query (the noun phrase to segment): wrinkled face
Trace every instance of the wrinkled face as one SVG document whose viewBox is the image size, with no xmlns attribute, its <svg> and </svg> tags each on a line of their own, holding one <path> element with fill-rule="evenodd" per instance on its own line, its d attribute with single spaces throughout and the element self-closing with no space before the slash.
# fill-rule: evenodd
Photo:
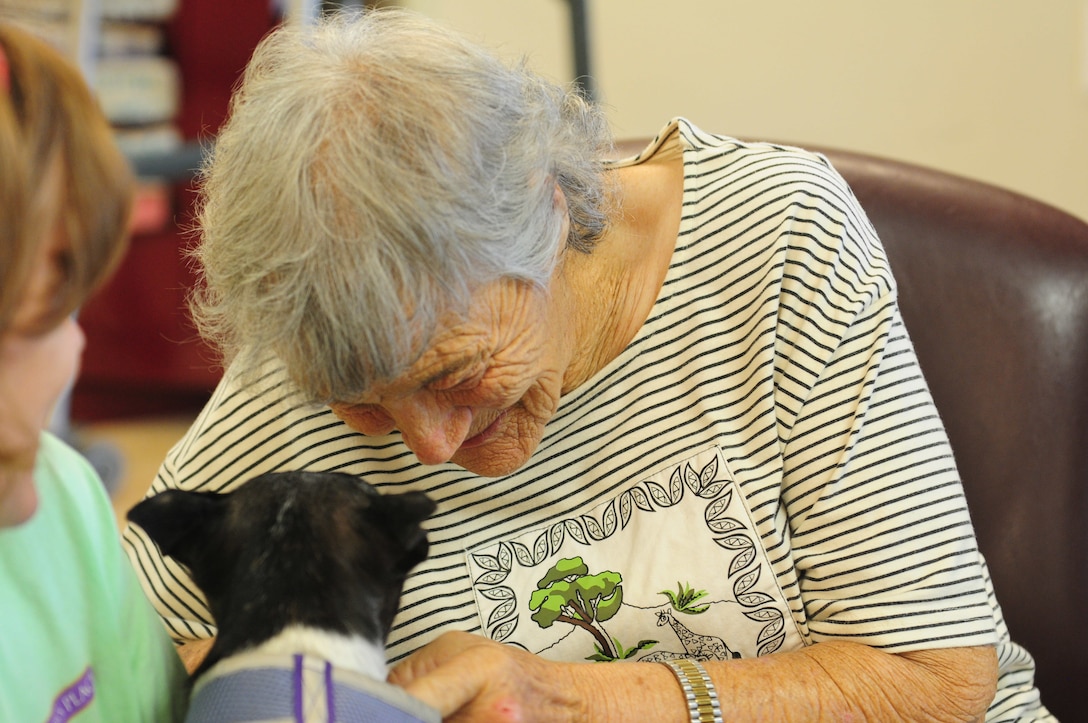
<svg viewBox="0 0 1088 723">
<path fill-rule="evenodd" d="M 47 189 L 53 196 L 49 204 L 54 219 L 46 238 L 37 250 L 24 296 L 9 328 L 0 333 L 0 528 L 21 524 L 31 517 L 37 506 L 37 494 L 34 486 L 33 473 L 40 432 L 47 424 L 53 407 L 76 372 L 84 341 L 81 330 L 73 320 L 67 319 L 58 326 L 43 328 L 42 322 L 52 310 L 57 290 L 64 281 L 64 256 L 69 248 L 59 207 L 59 172 Z"/>
<path fill-rule="evenodd" d="M 527 461 L 543 437 L 544 426 L 557 409 L 573 345 L 565 338 L 549 293 L 515 281 L 500 281 L 479 292 L 467 317 L 443 323 L 430 346 L 412 367 L 392 382 L 375 387 L 354 403 L 332 404 L 333 411 L 352 428 L 366 435 L 385 435 L 397 430 L 421 463 L 430 465 L 450 461 L 479 475 L 500 476 L 513 472 Z"/>
</svg>

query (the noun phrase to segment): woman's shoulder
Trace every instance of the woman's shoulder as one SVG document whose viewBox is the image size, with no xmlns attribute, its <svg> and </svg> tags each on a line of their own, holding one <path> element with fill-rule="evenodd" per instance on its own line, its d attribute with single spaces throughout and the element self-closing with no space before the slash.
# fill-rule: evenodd
<svg viewBox="0 0 1088 723">
<path fill-rule="evenodd" d="M 821 154 L 792 144 L 706 131 L 685 117 L 677 116 L 668 121 L 653 137 L 638 137 L 624 138 L 616 141 L 612 152 L 606 160 L 611 167 L 619 167 L 638 164 L 669 152 L 678 140 L 677 148 L 710 155 L 728 153 L 744 156 L 763 156 L 791 158 L 799 162 L 809 162 L 824 166 L 830 165 Z"/>
<path fill-rule="evenodd" d="M 634 139 L 617 142 L 613 156 L 607 162 L 610 168 L 619 169 L 648 163 L 675 154 L 682 158 L 687 188 L 702 198 L 702 192 L 738 194 L 742 197 L 771 193 L 777 196 L 800 194 L 817 204 L 834 206 L 853 214 L 857 213 L 856 201 L 846 182 L 823 155 L 796 145 L 765 140 L 742 139 L 731 135 L 709 132 L 684 117 L 674 117 L 651 139 Z"/>
<path fill-rule="evenodd" d="M 792 145 L 766 141 L 750 141 L 706 132 L 684 119 L 674 121 L 684 148 L 685 192 L 683 229 L 692 254 L 704 253 L 709 245 L 727 251 L 743 248 L 773 264 L 786 259 L 804 266 L 806 277 L 845 280 L 846 284 L 834 282 L 836 287 L 864 289 L 864 298 L 883 295 L 894 286 L 884 252 L 875 232 L 848 184 L 823 155 Z M 723 245 L 722 239 L 733 240 Z"/>
<path fill-rule="evenodd" d="M 675 121 L 681 141 L 690 152 L 685 157 L 688 163 L 701 167 L 701 173 L 709 173 L 714 169 L 743 171 L 746 175 L 786 176 L 795 182 L 807 182 L 841 191 L 846 185 L 825 156 L 797 145 L 767 140 L 737 138 L 733 136 L 707 132 L 681 117 Z"/>
</svg>

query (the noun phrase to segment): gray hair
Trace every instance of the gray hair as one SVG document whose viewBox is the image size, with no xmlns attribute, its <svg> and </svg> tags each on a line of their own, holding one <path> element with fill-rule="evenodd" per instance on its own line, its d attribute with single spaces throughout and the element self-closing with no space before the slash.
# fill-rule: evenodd
<svg viewBox="0 0 1088 723">
<path fill-rule="evenodd" d="M 417 15 L 395 9 L 330 15 L 311 27 L 286 26 L 271 33 L 257 48 L 232 99 L 230 116 L 205 167 L 198 219 L 202 241 L 195 252 L 204 281 L 191 302 L 200 331 L 243 368 L 272 353 L 280 357 L 293 381 L 314 401 L 353 401 L 376 381 L 393 379 L 420 354 L 444 312 L 464 313 L 474 291 L 497 279 L 516 279 L 545 288 L 554 271 L 564 242 L 553 193 L 557 182 L 566 197 L 572 226 L 565 245 L 587 253 L 606 228 L 607 214 L 603 160 L 612 143 L 602 112 L 574 90 L 545 81 L 521 64 L 512 68 L 469 40 Z"/>
</svg>

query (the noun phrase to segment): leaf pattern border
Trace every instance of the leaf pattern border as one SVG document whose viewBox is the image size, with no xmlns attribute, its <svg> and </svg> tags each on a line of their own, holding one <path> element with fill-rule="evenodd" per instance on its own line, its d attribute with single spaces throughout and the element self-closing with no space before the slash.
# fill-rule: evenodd
<svg viewBox="0 0 1088 723">
<path fill-rule="evenodd" d="M 500 541 L 494 555 L 471 553 L 472 560 L 484 571 L 472 582 L 482 597 L 496 603 L 488 614 L 485 626 L 491 639 L 501 642 L 510 637 L 518 627 L 517 596 L 513 588 L 502 584 L 511 573 L 515 560 L 522 568 L 535 566 L 556 555 L 567 535 L 584 545 L 605 539 L 627 526 L 636 508 L 647 513 L 676 505 L 682 500 L 686 490 L 709 503 L 704 512 L 705 522 L 714 542 L 733 556 L 728 566 L 728 576 L 733 579 L 734 596 L 750 620 L 764 623 L 756 639 L 757 655 L 761 656 L 778 651 L 785 639 L 784 613 L 772 604 L 774 599 L 762 592 L 752 590 L 762 573 L 754 541 L 743 523 L 727 514 L 734 492 L 729 479 L 719 477 L 719 454 L 715 453 L 702 469 L 696 471 L 689 461 L 678 465 L 670 476 L 667 487 L 648 479 L 612 499 L 597 518 L 587 513 L 557 522 L 539 534 L 530 547 L 518 541 Z"/>
</svg>

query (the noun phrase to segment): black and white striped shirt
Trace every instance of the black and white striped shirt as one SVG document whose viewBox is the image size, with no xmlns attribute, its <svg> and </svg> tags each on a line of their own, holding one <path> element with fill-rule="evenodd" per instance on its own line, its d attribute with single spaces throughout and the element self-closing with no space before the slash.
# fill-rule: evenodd
<svg viewBox="0 0 1088 723">
<path fill-rule="evenodd" d="M 262 471 L 305 468 L 354 472 L 385 491 L 422 490 L 434 497 L 439 508 L 428 524 L 432 554 L 409 578 L 388 650 L 393 662 L 449 629 L 477 632 L 555 659 L 715 659 L 763 655 L 836 638 L 891 651 L 998 644 L 1003 679 L 990 719 L 1012 719 L 1037 705 L 1030 658 L 1009 640 L 976 544 L 950 448 L 897 309 L 895 287 L 883 249 L 848 187 L 823 158 L 804 151 L 713 136 L 677 118 L 639 158 L 649 156 L 665 136 L 678 131 L 685 167 L 682 223 L 671 265 L 651 314 L 627 349 L 563 401 L 527 465 L 503 478 L 481 478 L 451 464 L 421 467 L 397 435 L 367 438 L 351 431 L 327 409 L 301 405 L 278 369 L 270 368 L 262 384 L 242 389 L 230 371 L 195 425 L 170 453 L 152 487 L 226 491 Z M 180 640 L 215 634 L 207 610 L 182 568 L 161 556 L 139 529 L 128 528 L 124 543 L 170 632 Z"/>
</svg>

